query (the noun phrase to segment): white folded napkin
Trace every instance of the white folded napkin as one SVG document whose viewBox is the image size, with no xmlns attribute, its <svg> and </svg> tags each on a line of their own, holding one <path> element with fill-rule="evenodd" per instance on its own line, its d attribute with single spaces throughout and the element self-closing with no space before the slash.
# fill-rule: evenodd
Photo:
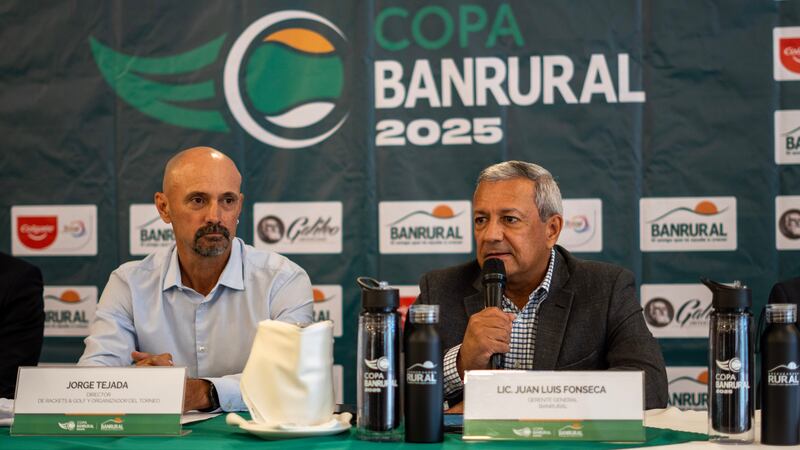
<svg viewBox="0 0 800 450">
<path fill-rule="evenodd" d="M 273 426 L 298 427 L 325 426 L 332 420 L 334 408 L 333 375 L 333 324 L 329 321 L 320 322 L 304 327 L 278 321 L 267 320 L 260 322 L 248 361 L 242 374 L 240 385 L 243 399 L 255 423 Z"/>
</svg>

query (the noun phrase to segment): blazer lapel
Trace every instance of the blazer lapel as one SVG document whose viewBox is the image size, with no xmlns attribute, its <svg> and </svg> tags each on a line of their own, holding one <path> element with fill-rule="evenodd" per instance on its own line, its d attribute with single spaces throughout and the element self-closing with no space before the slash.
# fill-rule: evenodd
<svg viewBox="0 0 800 450">
<path fill-rule="evenodd" d="M 574 293 L 570 290 L 563 289 L 570 275 L 566 262 L 557 249 L 555 254 L 556 264 L 548 297 L 539 307 L 538 313 L 538 323 L 535 347 L 533 369 L 538 370 L 555 370 L 562 344 L 572 304 Z"/>
<path fill-rule="evenodd" d="M 484 309 L 484 300 L 482 292 L 482 287 L 480 278 L 480 274 L 474 281 L 472 285 L 476 292 L 474 294 L 464 297 L 464 305 L 466 314 L 468 318 L 472 315 Z"/>
</svg>

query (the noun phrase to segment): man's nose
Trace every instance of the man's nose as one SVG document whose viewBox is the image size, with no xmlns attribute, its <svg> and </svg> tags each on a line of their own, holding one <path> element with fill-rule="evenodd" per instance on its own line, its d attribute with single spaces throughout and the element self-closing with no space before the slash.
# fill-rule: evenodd
<svg viewBox="0 0 800 450">
<path fill-rule="evenodd" d="M 483 234 L 485 240 L 490 241 L 502 241 L 504 237 L 503 228 L 499 222 L 495 220 L 490 220 L 487 224 Z"/>
<path fill-rule="evenodd" d="M 221 219 L 221 209 L 219 203 L 216 201 L 210 201 L 208 207 L 206 211 L 206 222 L 213 223 L 219 223 Z"/>
</svg>

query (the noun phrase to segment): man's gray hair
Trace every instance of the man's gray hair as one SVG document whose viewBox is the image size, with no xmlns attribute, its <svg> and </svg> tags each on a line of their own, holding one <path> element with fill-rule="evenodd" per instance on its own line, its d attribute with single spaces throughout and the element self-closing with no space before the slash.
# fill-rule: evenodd
<svg viewBox="0 0 800 450">
<path fill-rule="evenodd" d="M 482 182 L 490 182 L 503 181 L 518 178 L 527 178 L 535 183 L 535 194 L 534 199 L 538 209 L 541 221 L 545 221 L 556 214 L 563 215 L 562 200 L 560 190 L 556 182 L 550 172 L 537 164 L 513 160 L 496 164 L 485 168 L 478 176 L 476 187 Z"/>
</svg>

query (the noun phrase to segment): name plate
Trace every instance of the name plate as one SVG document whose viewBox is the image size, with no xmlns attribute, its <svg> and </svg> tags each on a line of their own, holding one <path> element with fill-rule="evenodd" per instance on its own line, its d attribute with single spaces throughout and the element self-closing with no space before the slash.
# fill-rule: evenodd
<svg viewBox="0 0 800 450">
<path fill-rule="evenodd" d="M 464 440 L 511 440 L 622 441 L 641 442 L 645 440 L 643 402 L 644 396 L 643 371 L 545 371 L 481 370 L 466 372 L 464 398 Z"/>
<path fill-rule="evenodd" d="M 18 375 L 16 398 L 14 404 L 14 420 L 11 430 L 11 435 L 71 435 L 75 436 L 100 435 L 181 435 L 181 418 L 186 369 L 182 367 L 20 367 Z"/>
</svg>

